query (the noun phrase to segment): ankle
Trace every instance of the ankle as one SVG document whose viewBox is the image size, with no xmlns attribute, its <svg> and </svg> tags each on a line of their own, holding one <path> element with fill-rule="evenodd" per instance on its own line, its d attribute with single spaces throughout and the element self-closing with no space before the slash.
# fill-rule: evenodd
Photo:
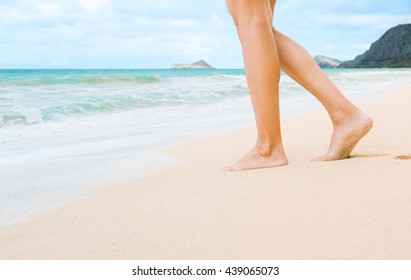
<svg viewBox="0 0 411 280">
<path fill-rule="evenodd" d="M 263 157 L 282 156 L 284 156 L 284 152 L 282 146 L 283 145 L 274 145 L 273 143 L 267 142 L 257 142 L 257 144 L 255 146 L 256 151 Z"/>
<path fill-rule="evenodd" d="M 330 115 L 334 127 L 338 126 L 343 125 L 347 122 L 348 122 L 358 117 L 361 112 L 359 109 L 353 106 L 349 108 L 344 110 L 339 110 L 333 111 Z"/>
</svg>

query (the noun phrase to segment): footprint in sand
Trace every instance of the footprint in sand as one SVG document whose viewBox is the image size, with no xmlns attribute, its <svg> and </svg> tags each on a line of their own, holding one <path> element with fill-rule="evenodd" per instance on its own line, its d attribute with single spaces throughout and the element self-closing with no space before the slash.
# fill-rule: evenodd
<svg viewBox="0 0 411 280">
<path fill-rule="evenodd" d="M 398 155 L 393 158 L 396 160 L 411 160 L 411 154 L 407 154 L 409 155 Z"/>
<path fill-rule="evenodd" d="M 352 154 L 354 155 L 350 155 L 349 158 L 365 158 L 382 157 L 389 156 L 389 154 Z"/>
</svg>

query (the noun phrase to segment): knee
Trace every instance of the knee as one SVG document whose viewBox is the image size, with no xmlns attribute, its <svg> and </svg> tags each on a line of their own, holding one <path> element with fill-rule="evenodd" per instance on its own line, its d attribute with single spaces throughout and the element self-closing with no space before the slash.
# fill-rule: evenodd
<svg viewBox="0 0 411 280">
<path fill-rule="evenodd" d="M 269 32 L 271 33 L 273 29 L 272 23 L 270 19 L 263 18 L 259 16 L 253 16 L 249 17 L 241 18 L 234 19 L 234 21 L 239 39 L 242 43 L 250 34 L 259 34 L 263 32 Z"/>
<path fill-rule="evenodd" d="M 255 33 L 261 31 L 268 31 L 272 32 L 272 15 L 271 8 L 268 2 L 253 0 L 226 0 L 227 6 L 229 11 L 231 15 L 239 36 L 240 41 L 250 33 L 250 32 Z"/>
</svg>

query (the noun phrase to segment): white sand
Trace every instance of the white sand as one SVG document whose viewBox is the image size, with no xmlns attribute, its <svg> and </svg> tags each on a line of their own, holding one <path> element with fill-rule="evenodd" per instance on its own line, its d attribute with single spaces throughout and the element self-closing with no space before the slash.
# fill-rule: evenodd
<svg viewBox="0 0 411 280">
<path fill-rule="evenodd" d="M 220 167 L 234 162 L 254 144 L 255 132 L 251 126 L 183 144 L 166 151 L 182 158 L 183 163 L 152 176 L 127 184 L 115 186 L 85 195 L 55 211 L 39 215 L 27 222 L 0 230 L 0 259 L 411 259 L 411 160 L 398 160 L 393 157 L 411 155 L 411 84 L 393 90 L 393 95 L 360 103 L 360 107 L 372 116 L 375 122 L 374 128 L 355 149 L 351 159 L 334 162 L 311 162 L 310 159 L 322 155 L 327 149 L 332 129 L 326 113 L 320 110 L 283 118 L 283 138 L 290 165 L 278 168 L 239 172 L 220 172 Z"/>
</svg>

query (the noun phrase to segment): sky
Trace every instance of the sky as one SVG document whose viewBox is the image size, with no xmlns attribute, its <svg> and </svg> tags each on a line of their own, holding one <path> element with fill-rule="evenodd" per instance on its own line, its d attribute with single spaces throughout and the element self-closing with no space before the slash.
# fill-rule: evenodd
<svg viewBox="0 0 411 280">
<path fill-rule="evenodd" d="M 169 68 L 172 63 L 189 63 L 203 59 L 216 68 L 243 68 L 241 49 L 232 20 L 226 9 L 225 0 L 55 0 L 0 0 L 0 68 Z M 350 60 L 362 53 L 388 29 L 399 24 L 411 23 L 411 0 L 357 0 L 353 1 L 339 0 L 278 0 L 274 18 L 274 26 L 279 30 L 303 45 L 312 56 L 323 55 L 342 60 Z"/>
</svg>

